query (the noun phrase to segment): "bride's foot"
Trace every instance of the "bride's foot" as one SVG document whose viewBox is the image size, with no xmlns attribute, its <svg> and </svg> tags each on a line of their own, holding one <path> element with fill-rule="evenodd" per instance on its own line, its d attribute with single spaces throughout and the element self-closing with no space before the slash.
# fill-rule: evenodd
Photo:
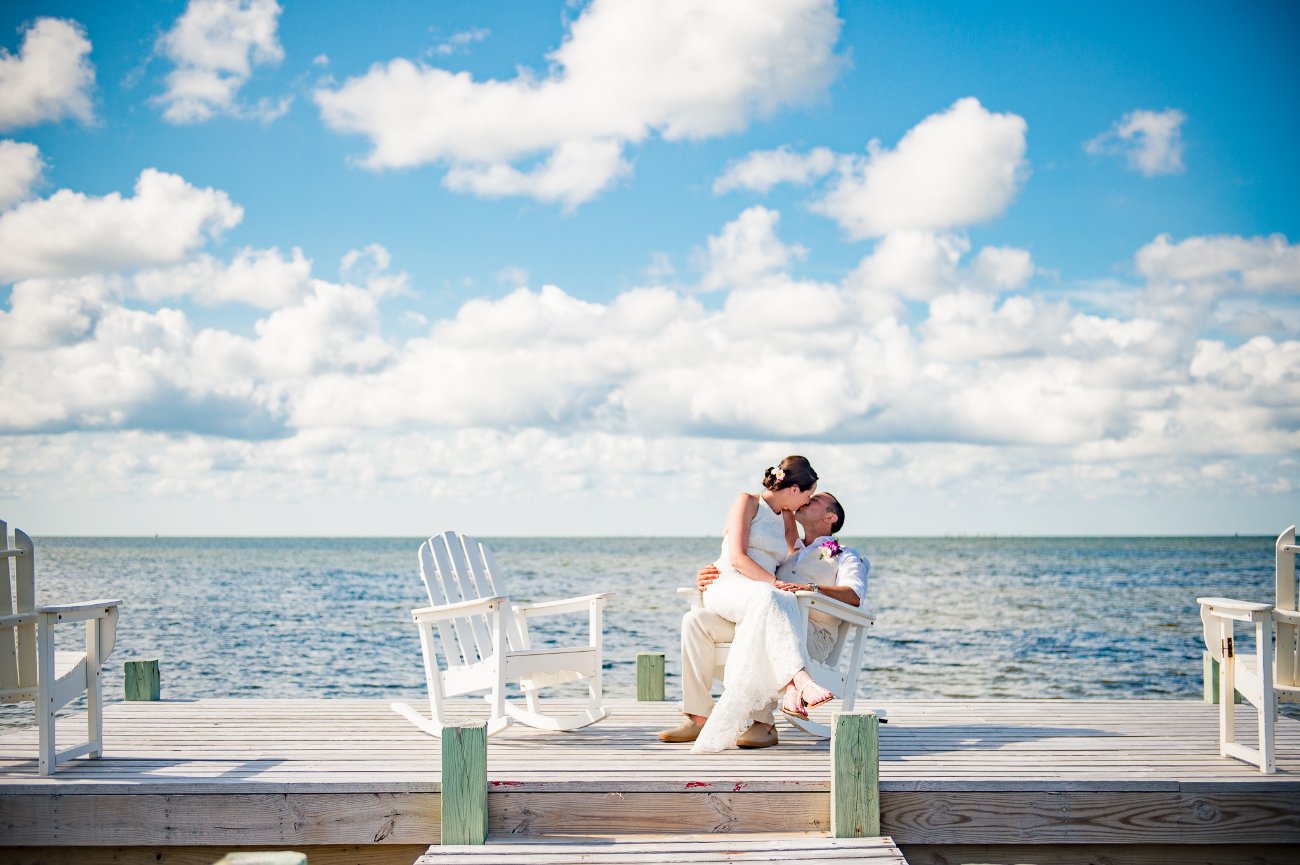
<svg viewBox="0 0 1300 865">
<path fill-rule="evenodd" d="M 830 701 L 835 697 L 830 691 L 822 687 L 812 680 L 799 689 L 800 696 L 807 708 L 815 707 Z"/>
<path fill-rule="evenodd" d="M 827 702 L 833 699 L 833 694 L 810 679 L 800 687 L 790 686 L 786 689 L 781 709 L 784 714 L 804 720 L 809 718 L 807 709 Z"/>
<path fill-rule="evenodd" d="M 784 693 L 781 708 L 782 713 L 792 717 L 804 720 L 808 720 L 809 717 L 805 708 L 798 689 L 788 686 Z"/>
</svg>

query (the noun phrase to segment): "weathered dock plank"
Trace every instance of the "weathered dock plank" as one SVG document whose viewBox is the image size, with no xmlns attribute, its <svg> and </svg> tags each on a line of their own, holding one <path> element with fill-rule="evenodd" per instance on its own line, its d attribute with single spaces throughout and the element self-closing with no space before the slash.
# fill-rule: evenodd
<svg viewBox="0 0 1300 865">
<path fill-rule="evenodd" d="M 0 735 L 0 861 L 39 861 L 16 858 L 38 849 L 164 851 L 263 845 L 284 849 L 342 850 L 354 845 L 413 848 L 439 841 L 441 743 L 418 730 L 378 700 L 168 700 L 112 704 L 106 709 L 104 758 L 78 761 L 47 779 L 36 775 L 34 730 Z M 1218 755 L 1216 707 L 1196 701 L 898 702 L 888 703 L 889 724 L 879 727 L 881 829 L 900 845 L 965 845 L 988 851 L 1032 845 L 1107 845 L 1111 851 L 1141 845 L 1300 845 L 1300 722 L 1283 719 L 1278 728 L 1279 772 L 1271 777 Z M 751 833 L 779 828 L 795 832 L 830 832 L 830 745 L 783 728 L 778 748 L 704 756 L 657 741 L 653 732 L 676 721 L 671 703 L 616 701 L 607 721 L 566 735 L 514 727 L 489 740 L 487 759 L 489 831 L 500 834 Z M 1243 737 L 1250 731 L 1246 712 L 1240 712 Z"/>
<path fill-rule="evenodd" d="M 801 865 L 838 865 L 842 863 L 863 863 L 867 865 L 908 865 L 890 837 L 839 839 L 801 833 L 759 833 L 721 839 L 716 835 L 638 835 L 582 837 L 567 836 L 534 838 L 505 835 L 490 836 L 486 846 L 434 848 L 417 861 L 417 865 L 562 865 L 578 862 L 590 865 L 719 865 L 726 863 L 797 862 Z"/>
</svg>

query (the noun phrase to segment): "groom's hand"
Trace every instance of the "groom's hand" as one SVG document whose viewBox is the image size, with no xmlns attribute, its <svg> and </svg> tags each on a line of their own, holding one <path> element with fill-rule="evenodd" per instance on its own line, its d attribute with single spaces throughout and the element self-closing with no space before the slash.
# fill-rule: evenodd
<svg viewBox="0 0 1300 865">
<path fill-rule="evenodd" d="M 697 588 L 701 591 L 706 590 L 710 584 L 717 580 L 720 574 L 719 569 L 712 563 L 704 566 L 700 569 L 697 575 Z"/>
</svg>

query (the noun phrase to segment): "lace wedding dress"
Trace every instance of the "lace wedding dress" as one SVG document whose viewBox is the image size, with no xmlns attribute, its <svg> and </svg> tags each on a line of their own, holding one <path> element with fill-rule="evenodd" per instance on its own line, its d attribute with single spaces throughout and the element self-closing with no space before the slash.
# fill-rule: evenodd
<svg viewBox="0 0 1300 865">
<path fill-rule="evenodd" d="M 803 625 L 795 595 L 747 578 L 729 565 L 728 540 L 724 536 L 721 556 L 716 565 L 722 574 L 703 594 L 704 607 L 737 624 L 726 666 L 723 692 L 691 750 L 698 753 L 715 753 L 734 746 L 735 739 L 749 726 L 752 714 L 767 705 L 796 672 L 806 666 Z M 787 554 L 783 516 L 760 499 L 757 512 L 751 524 L 747 553 L 759 565 L 773 573 Z"/>
</svg>

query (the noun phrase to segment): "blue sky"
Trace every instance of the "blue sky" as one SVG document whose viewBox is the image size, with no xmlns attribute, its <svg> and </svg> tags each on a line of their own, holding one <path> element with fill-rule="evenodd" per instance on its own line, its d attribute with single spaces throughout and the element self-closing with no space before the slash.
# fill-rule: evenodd
<svg viewBox="0 0 1300 865">
<path fill-rule="evenodd" d="M 849 534 L 1273 533 L 1295 517 L 1300 442 L 1300 180 L 1291 143 L 1300 140 L 1295 4 L 828 3 L 821 0 L 750 2 L 278 3 L 266 0 L 120 4 L 16 2 L 0 9 L 0 380 L 15 407 L 0 424 L 0 505 L 10 521 L 37 532 L 83 534 L 420 534 L 451 527 L 479 534 L 716 534 L 734 491 L 755 486 L 764 466 L 793 451 L 807 454 L 850 512 Z"/>
</svg>

